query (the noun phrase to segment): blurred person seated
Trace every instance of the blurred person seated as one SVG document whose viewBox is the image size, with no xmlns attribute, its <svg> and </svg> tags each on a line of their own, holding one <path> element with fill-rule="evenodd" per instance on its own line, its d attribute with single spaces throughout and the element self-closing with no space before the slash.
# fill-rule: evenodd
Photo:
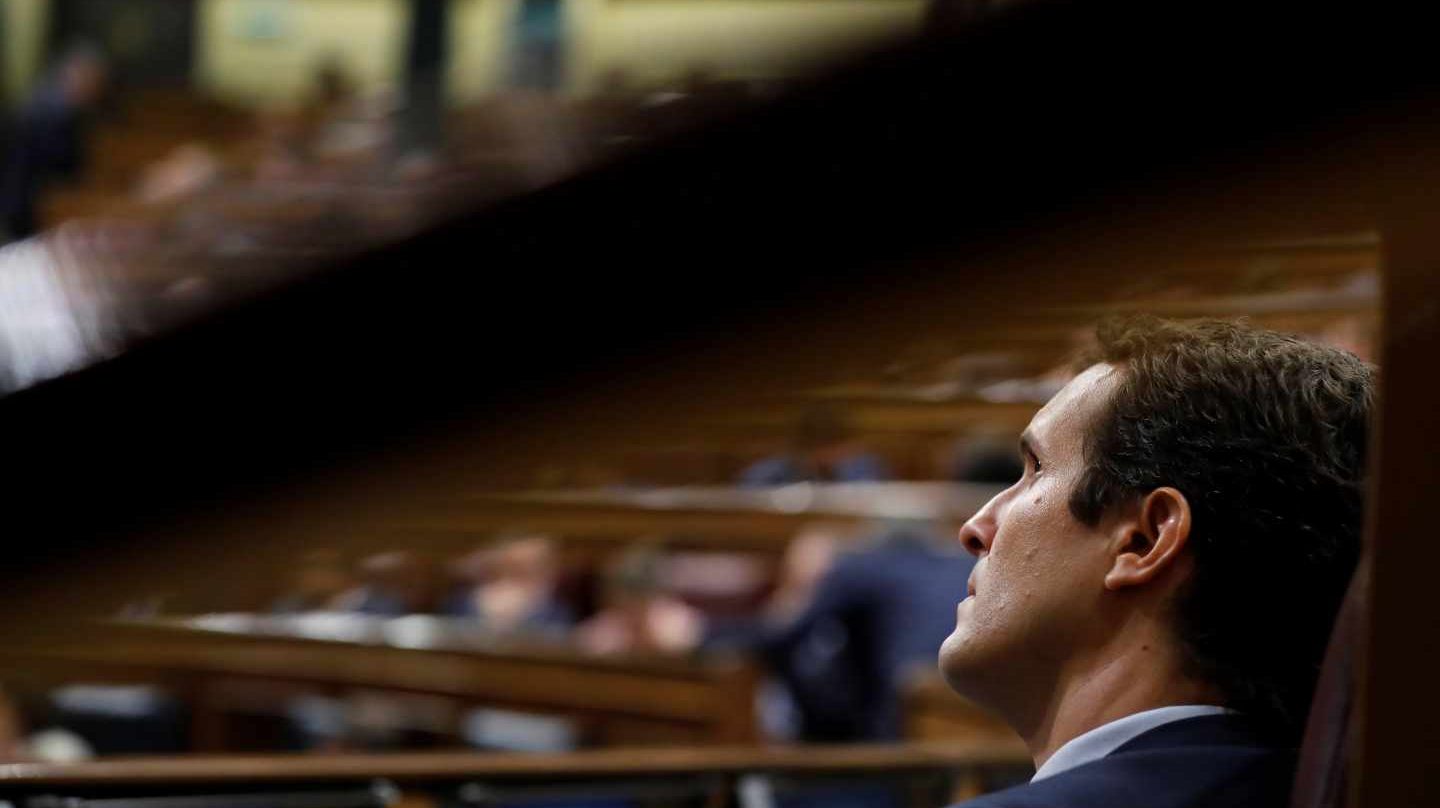
<svg viewBox="0 0 1440 808">
<path fill-rule="evenodd" d="M 665 590 L 662 574 L 662 555 L 651 547 L 638 547 L 627 551 L 607 572 L 604 584 L 603 609 L 580 625 L 575 632 L 575 639 L 579 647 L 587 652 L 601 654 L 640 653 L 686 653 L 697 647 L 704 633 L 704 620 L 700 612 Z"/>
<path fill-rule="evenodd" d="M 370 556 L 360 561 L 358 573 L 360 584 L 339 595 L 334 604 L 337 610 L 363 615 L 393 617 L 429 612 L 431 597 L 431 575 L 427 565 L 413 553 L 406 551 L 389 551 Z"/>
<path fill-rule="evenodd" d="M 975 561 L 940 536 L 928 518 L 896 518 L 885 524 L 863 549 L 837 555 L 824 571 L 802 609 L 788 603 L 753 621 L 714 625 L 706 639 L 706 646 L 748 649 L 760 654 L 775 675 L 785 684 L 798 712 L 798 739 L 810 741 L 896 740 L 901 734 L 899 689 L 913 667 L 933 665 L 941 644 L 953 627 L 952 613 Z M 803 569 L 824 557 L 819 548 L 804 548 L 796 553 L 804 576 L 815 572 Z"/>
<path fill-rule="evenodd" d="M 85 167 L 85 139 L 88 115 L 99 101 L 107 80 L 107 63 L 99 51 L 89 46 L 77 45 L 66 51 L 52 71 L 34 92 L 17 117 L 0 173 L 0 232 L 5 239 L 28 237 L 38 231 L 37 208 L 42 194 L 57 181 L 78 177 Z"/>
<path fill-rule="evenodd" d="M 321 58 L 313 68 L 311 93 L 296 113 L 297 135 L 303 143 L 305 156 L 310 162 L 350 163 L 378 163 L 387 157 L 393 136 L 391 117 L 399 106 L 393 96 L 382 92 L 366 96 L 360 93 L 340 57 L 332 53 Z"/>
<path fill-rule="evenodd" d="M 354 83 L 346 69 L 341 56 L 332 52 L 321 57 L 315 65 L 313 72 L 313 94 L 306 105 L 318 117 L 345 113 L 358 97 Z"/>
<path fill-rule="evenodd" d="M 36 714 L 36 709 L 22 709 L 21 704 L 0 685 L 0 763 L 72 763 L 90 759 L 96 755 L 84 738 L 67 729 L 54 726 L 35 732 L 28 728 L 36 722 L 27 719 L 26 713 Z"/>
<path fill-rule="evenodd" d="M 771 625 L 786 625 L 796 619 L 813 602 L 816 590 L 841 552 L 841 542 L 854 534 L 855 526 L 839 523 L 812 523 L 801 529 L 789 543 L 776 575 L 774 585 L 760 611 L 760 619 Z M 772 671 L 762 678 L 757 702 L 758 720 L 766 738 L 779 741 L 796 741 L 805 737 L 824 736 L 827 732 L 817 728 L 815 718 L 807 722 L 791 692 L 789 680 Z M 828 622 L 816 629 L 817 639 L 796 654 L 811 657 L 795 664 L 806 671 L 819 671 L 831 664 L 844 664 L 833 657 L 845 635 L 843 625 Z M 707 632 L 707 642 L 713 645 L 730 630 L 744 634 L 750 622 L 716 620 Z M 854 691 L 853 678 L 842 671 L 833 671 L 826 692 L 848 694 Z"/>
<path fill-rule="evenodd" d="M 339 60 L 329 56 L 316 65 L 313 91 L 301 105 L 270 107 L 257 114 L 255 137 L 238 163 L 253 166 L 253 178 L 258 185 L 279 187 L 316 181 L 382 180 L 391 172 L 398 101 L 393 93 L 382 89 L 363 95 L 357 91 Z"/>
<path fill-rule="evenodd" d="M 48 693 L 48 710 L 53 724 L 79 735 L 96 756 L 131 754 L 175 754 L 187 751 L 189 740 L 189 714 L 183 701 L 160 686 L 115 684 L 95 682 L 69 684 Z"/>
<path fill-rule="evenodd" d="M 801 529 L 788 544 L 772 591 L 762 611 L 768 620 L 783 622 L 788 621 L 799 615 L 813 601 L 815 591 L 828 573 L 841 551 L 841 541 L 854 533 L 855 528 L 847 524 L 812 523 Z"/>
<path fill-rule="evenodd" d="M 523 633 L 562 636 L 575 624 L 574 611 L 557 596 L 559 573 L 555 541 L 548 536 L 520 534 L 503 538 L 496 545 L 473 552 L 460 561 L 458 572 L 467 584 L 448 598 L 442 609 L 445 615 L 477 619 L 487 630 L 502 634 Z"/>
<path fill-rule="evenodd" d="M 141 177 L 135 192 L 136 198 L 145 203 L 154 204 L 181 200 L 207 188 L 214 187 L 222 180 L 224 171 L 222 162 L 212 150 L 200 143 L 187 143 L 176 148 L 163 159 L 147 167 Z"/>
<path fill-rule="evenodd" d="M 400 107 L 393 94 L 385 91 L 379 91 L 357 99 L 334 111 L 312 131 L 309 147 L 312 159 L 339 168 L 349 168 L 345 176 L 360 179 L 380 178 L 388 171 L 396 142 L 397 117 Z"/>
<path fill-rule="evenodd" d="M 842 412 L 834 407 L 821 406 L 813 408 L 804 414 L 798 422 L 789 452 L 757 461 L 742 472 L 740 482 L 743 487 L 777 486 L 802 482 L 868 482 L 889 480 L 892 475 L 886 463 L 878 456 L 868 452 L 858 442 L 850 425 Z"/>
<path fill-rule="evenodd" d="M 331 549 L 317 549 L 306 553 L 301 558 L 289 589 L 271 604 L 269 611 L 275 614 L 295 614 L 313 611 L 325 611 L 340 610 L 343 596 L 352 590 L 353 582 L 339 551 Z"/>
<path fill-rule="evenodd" d="M 292 740 L 299 749 L 325 752 L 388 751 L 434 747 L 447 744 L 454 730 L 454 706 L 445 700 L 421 695 L 382 691 L 354 690 L 340 697 L 313 694 L 292 698 L 287 705 Z"/>
<path fill-rule="evenodd" d="M 667 553 L 664 563 L 664 581 L 666 590 L 708 616 L 750 614 L 765 599 L 773 577 L 772 566 L 756 554 L 739 551 L 686 550 Z"/>
</svg>

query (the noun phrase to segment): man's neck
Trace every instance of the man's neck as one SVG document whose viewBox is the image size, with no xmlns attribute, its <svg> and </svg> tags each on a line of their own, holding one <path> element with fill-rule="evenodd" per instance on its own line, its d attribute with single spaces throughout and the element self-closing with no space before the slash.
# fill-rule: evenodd
<svg viewBox="0 0 1440 808">
<path fill-rule="evenodd" d="M 1156 645 L 1140 644 L 1116 653 L 1103 653 L 1061 674 L 1048 704 L 1017 728 L 1028 745 L 1037 769 L 1067 742 L 1089 731 L 1124 717 L 1148 710 L 1169 706 L 1202 704 L 1221 705 L 1223 701 L 1215 688 L 1184 676 L 1175 655 L 1163 651 Z"/>
</svg>

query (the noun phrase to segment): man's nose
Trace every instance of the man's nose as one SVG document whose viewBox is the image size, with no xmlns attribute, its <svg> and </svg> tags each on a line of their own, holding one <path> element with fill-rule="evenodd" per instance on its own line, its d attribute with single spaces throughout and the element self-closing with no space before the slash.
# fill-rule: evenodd
<svg viewBox="0 0 1440 808">
<path fill-rule="evenodd" d="M 995 513 L 998 496 L 990 501 L 961 527 L 958 538 L 965 550 L 978 558 L 989 552 L 996 529 Z"/>
</svg>

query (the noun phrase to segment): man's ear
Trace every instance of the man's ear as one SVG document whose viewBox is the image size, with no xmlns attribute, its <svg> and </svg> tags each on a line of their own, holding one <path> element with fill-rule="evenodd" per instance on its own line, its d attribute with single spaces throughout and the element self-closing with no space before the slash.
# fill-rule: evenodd
<svg viewBox="0 0 1440 808">
<path fill-rule="evenodd" d="M 1141 500 L 1135 517 L 1123 520 L 1117 527 L 1117 552 L 1112 566 L 1105 579 L 1106 588 L 1112 590 L 1147 584 L 1162 574 L 1178 561 L 1189 538 L 1191 523 L 1191 509 L 1185 496 L 1175 488 L 1163 487 L 1152 491 Z"/>
</svg>

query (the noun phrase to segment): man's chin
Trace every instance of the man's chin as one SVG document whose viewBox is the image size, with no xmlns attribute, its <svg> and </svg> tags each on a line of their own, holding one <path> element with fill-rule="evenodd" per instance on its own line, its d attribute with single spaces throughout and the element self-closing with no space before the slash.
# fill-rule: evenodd
<svg viewBox="0 0 1440 808">
<path fill-rule="evenodd" d="M 939 671 L 952 689 L 970 698 L 973 685 L 980 677 L 978 675 L 985 667 L 979 658 L 978 650 L 967 630 L 967 626 L 962 622 L 942 643 L 938 656 Z"/>
<path fill-rule="evenodd" d="M 953 675 L 962 674 L 967 667 L 965 639 L 962 635 L 963 627 L 958 627 L 943 641 L 938 654 L 938 665 L 940 672 L 949 680 Z"/>
</svg>

